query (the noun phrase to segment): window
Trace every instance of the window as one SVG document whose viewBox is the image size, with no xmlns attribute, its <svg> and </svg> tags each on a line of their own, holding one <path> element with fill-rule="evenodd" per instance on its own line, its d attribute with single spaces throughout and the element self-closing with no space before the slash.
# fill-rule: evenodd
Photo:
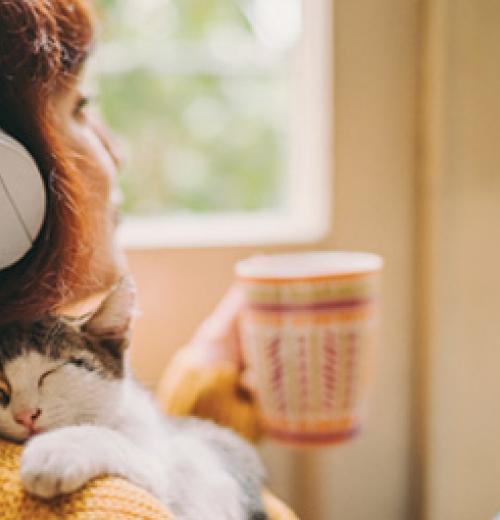
<svg viewBox="0 0 500 520">
<path fill-rule="evenodd" d="M 263 243 L 315 239 L 326 230 L 327 223 L 328 131 L 330 87 L 330 14 L 326 12 L 328 0 L 251 0 L 99 0 L 105 20 L 103 40 L 92 67 L 103 115 L 111 127 L 124 138 L 128 161 L 121 178 L 126 218 L 120 234 L 125 245 L 143 247 L 165 245 L 219 245 L 227 243 Z"/>
</svg>

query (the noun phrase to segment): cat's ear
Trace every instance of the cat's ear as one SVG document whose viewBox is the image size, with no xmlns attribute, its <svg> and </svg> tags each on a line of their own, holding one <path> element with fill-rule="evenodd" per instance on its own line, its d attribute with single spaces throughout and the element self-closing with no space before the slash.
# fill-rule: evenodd
<svg viewBox="0 0 500 520">
<path fill-rule="evenodd" d="M 130 276 L 126 276 L 116 285 L 102 303 L 96 312 L 89 317 L 86 322 L 82 324 L 81 329 L 92 336 L 104 341 L 108 344 L 122 350 L 128 345 L 130 326 L 132 319 L 136 313 L 136 291 L 135 286 Z"/>
</svg>

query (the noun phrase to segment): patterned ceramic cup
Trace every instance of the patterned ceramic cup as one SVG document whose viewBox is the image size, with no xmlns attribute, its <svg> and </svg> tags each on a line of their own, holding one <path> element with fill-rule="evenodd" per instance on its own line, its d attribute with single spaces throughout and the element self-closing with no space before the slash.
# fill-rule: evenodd
<svg viewBox="0 0 500 520">
<path fill-rule="evenodd" d="M 236 275 L 246 294 L 246 303 L 241 320 L 241 333 L 244 353 L 257 378 L 256 387 L 262 425 L 267 434 L 282 441 L 298 445 L 313 445 L 330 444 L 352 438 L 361 428 L 366 401 L 367 385 L 371 373 L 373 348 L 376 341 L 379 309 L 380 275 L 383 264 L 382 258 L 374 254 L 347 252 L 315 252 L 280 255 L 255 256 L 236 264 Z"/>
</svg>

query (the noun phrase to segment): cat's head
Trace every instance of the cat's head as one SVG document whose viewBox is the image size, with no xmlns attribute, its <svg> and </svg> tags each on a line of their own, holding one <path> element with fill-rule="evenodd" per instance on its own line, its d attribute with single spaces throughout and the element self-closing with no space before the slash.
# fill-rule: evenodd
<svg viewBox="0 0 500 520">
<path fill-rule="evenodd" d="M 0 433 L 13 440 L 22 441 L 35 433 L 63 426 L 88 423 L 104 423 L 112 417 L 120 403 L 124 387 L 124 353 L 129 341 L 129 331 L 134 301 L 134 291 L 129 279 L 124 279 L 110 294 L 96 312 L 90 316 L 74 319 L 50 316 L 33 323 L 14 323 L 0 328 Z"/>
</svg>

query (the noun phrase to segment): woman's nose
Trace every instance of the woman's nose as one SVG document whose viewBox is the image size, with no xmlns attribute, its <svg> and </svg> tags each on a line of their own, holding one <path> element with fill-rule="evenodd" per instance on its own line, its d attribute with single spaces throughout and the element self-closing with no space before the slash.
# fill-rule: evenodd
<svg viewBox="0 0 500 520">
<path fill-rule="evenodd" d="M 36 420 L 37 420 L 41 413 L 41 408 L 29 408 L 21 411 L 15 414 L 14 418 L 17 423 L 22 425 L 28 428 L 28 429 L 32 429 Z"/>
</svg>

